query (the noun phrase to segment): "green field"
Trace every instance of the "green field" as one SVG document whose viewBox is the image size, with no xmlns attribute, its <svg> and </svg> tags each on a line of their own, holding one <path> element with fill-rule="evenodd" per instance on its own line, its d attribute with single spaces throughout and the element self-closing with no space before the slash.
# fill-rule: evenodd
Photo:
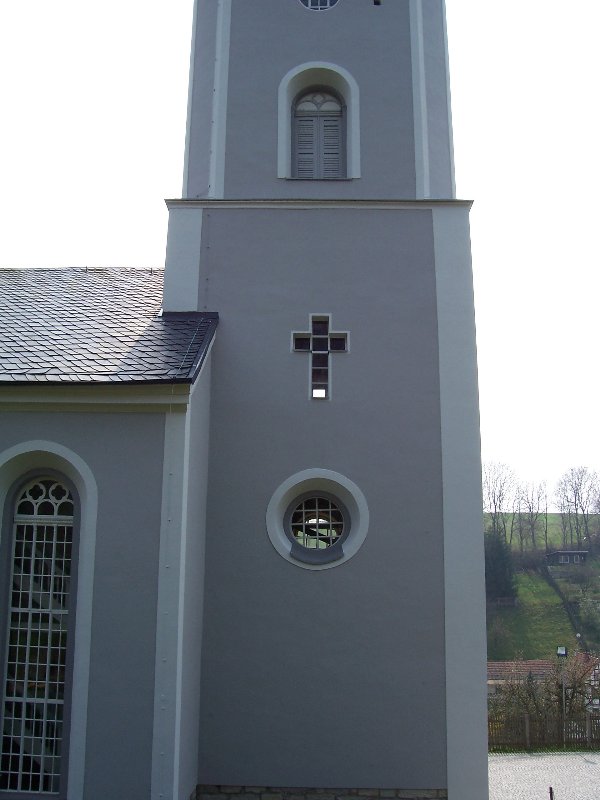
<svg viewBox="0 0 600 800">
<path fill-rule="evenodd" d="M 561 523 L 561 515 L 558 513 L 548 513 L 548 546 L 549 550 L 561 549 L 565 547 Z M 505 514 L 505 521 L 507 532 L 507 540 L 511 539 L 510 538 L 511 523 L 514 522 L 511 546 L 516 553 L 520 550 L 520 544 L 516 521 L 510 514 Z M 536 535 L 536 543 L 539 550 L 545 551 L 544 522 L 540 517 L 539 524 L 539 529 Z M 592 515 L 590 519 L 590 526 L 592 531 L 597 531 L 600 527 L 600 516 L 596 515 Z M 484 519 L 486 530 L 489 526 L 489 514 L 485 514 Z M 531 545 L 528 540 L 525 544 L 525 549 L 530 551 Z M 568 536 L 566 545 L 567 549 L 571 547 L 570 539 Z M 576 541 L 573 541 L 573 547 L 577 547 Z"/>
<path fill-rule="evenodd" d="M 488 608 L 488 660 L 511 660 L 517 658 L 531 659 L 550 658 L 555 654 L 557 645 L 564 644 L 570 647 L 576 646 L 575 633 L 556 593 L 540 575 L 534 572 L 524 572 L 517 575 L 518 595 L 519 605 L 515 608 Z"/>
</svg>

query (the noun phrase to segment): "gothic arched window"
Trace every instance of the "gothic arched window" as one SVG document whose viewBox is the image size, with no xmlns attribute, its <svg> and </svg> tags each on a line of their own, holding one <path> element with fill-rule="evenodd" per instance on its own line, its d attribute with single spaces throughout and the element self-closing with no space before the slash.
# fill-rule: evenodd
<svg viewBox="0 0 600 800">
<path fill-rule="evenodd" d="M 312 89 L 298 96 L 293 106 L 292 132 L 293 138 L 292 145 L 293 177 L 303 179 L 333 179 L 346 177 L 345 136 L 345 123 L 344 104 L 340 98 L 327 89 Z"/>
<path fill-rule="evenodd" d="M 65 795 L 66 716 L 69 654 L 73 644 L 72 632 L 74 591 L 74 548 L 73 539 L 75 506 L 73 494 L 61 479 L 45 476 L 30 480 L 17 493 L 11 521 L 11 535 L 6 537 L 6 554 L 10 573 L 7 590 L 0 599 L 0 615 L 5 621 L 0 676 L 2 680 L 2 729 L 0 793 L 55 794 Z"/>
</svg>

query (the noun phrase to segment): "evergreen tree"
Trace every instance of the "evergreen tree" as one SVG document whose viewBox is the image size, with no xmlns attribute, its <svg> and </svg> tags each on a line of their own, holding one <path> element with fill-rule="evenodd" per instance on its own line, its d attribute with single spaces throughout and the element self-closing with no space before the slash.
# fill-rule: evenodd
<svg viewBox="0 0 600 800">
<path fill-rule="evenodd" d="M 501 597 L 516 598 L 516 587 L 514 569 L 511 551 L 506 541 L 499 531 L 488 531 L 485 535 L 485 563 L 486 595 L 489 600 Z"/>
</svg>

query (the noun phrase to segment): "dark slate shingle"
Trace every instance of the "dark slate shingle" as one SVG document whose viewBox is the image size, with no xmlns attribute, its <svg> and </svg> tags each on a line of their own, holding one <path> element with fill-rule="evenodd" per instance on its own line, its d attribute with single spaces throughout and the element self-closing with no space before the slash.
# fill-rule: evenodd
<svg viewBox="0 0 600 800">
<path fill-rule="evenodd" d="M 163 274 L 161 270 L 114 269 L 0 269 L 0 383 L 84 383 L 193 382 L 198 373 L 216 329 L 218 314 L 205 312 L 159 315 L 162 299 Z"/>
</svg>

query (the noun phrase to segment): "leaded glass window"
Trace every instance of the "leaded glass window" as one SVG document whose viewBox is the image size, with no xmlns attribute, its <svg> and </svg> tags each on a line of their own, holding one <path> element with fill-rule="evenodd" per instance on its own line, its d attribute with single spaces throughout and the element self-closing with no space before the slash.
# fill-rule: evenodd
<svg viewBox="0 0 600 800">
<path fill-rule="evenodd" d="M 69 489 L 61 482 L 51 478 L 38 478 L 29 482 L 18 495 L 13 520 L 6 639 L 4 643 L 2 671 L 3 685 L 3 719 L 0 782 L 0 791 L 33 794 L 59 794 L 63 778 L 65 693 L 69 627 L 73 549 L 74 499 Z"/>
</svg>

